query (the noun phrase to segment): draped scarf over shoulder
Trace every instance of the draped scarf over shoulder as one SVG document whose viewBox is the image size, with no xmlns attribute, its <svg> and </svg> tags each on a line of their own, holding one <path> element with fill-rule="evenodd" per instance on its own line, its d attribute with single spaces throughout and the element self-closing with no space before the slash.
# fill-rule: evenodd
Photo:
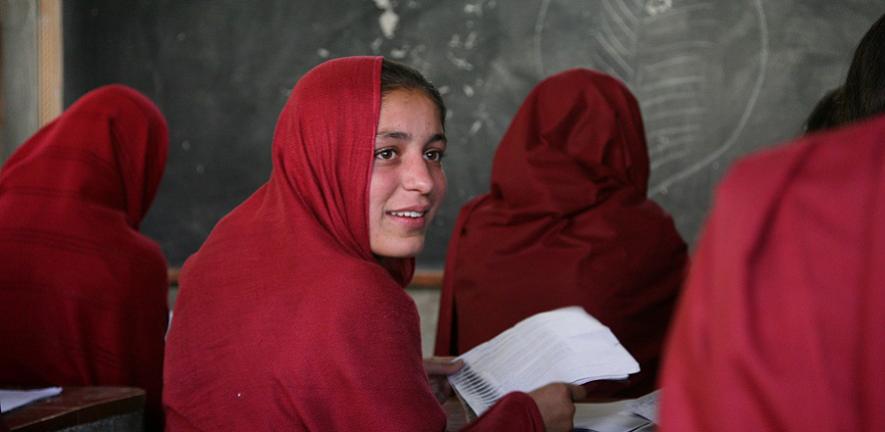
<svg viewBox="0 0 885 432">
<path fill-rule="evenodd" d="M 649 161 L 639 107 L 629 90 L 612 77 L 585 69 L 574 69 L 550 77 L 533 89 L 517 113 L 498 148 L 492 169 L 491 191 L 463 206 L 449 245 L 436 346 L 437 355 L 462 353 L 532 314 L 567 305 L 578 304 L 609 326 L 640 363 L 643 370 L 626 389 L 598 390 L 598 394 L 636 395 L 653 387 L 662 340 L 679 288 L 687 251 L 669 216 L 646 196 L 649 174 Z"/>
<path fill-rule="evenodd" d="M 864 123 L 806 137 L 788 145 L 756 154 L 736 163 L 717 189 L 715 203 L 697 250 L 668 344 L 662 382 L 661 429 L 669 431 L 706 430 L 728 431 L 771 430 L 885 430 L 885 313 L 885 224 L 885 116 Z"/>
<path fill-rule="evenodd" d="M 381 105 L 381 57 L 352 57 L 328 61 L 316 67 L 299 79 L 277 122 L 272 149 L 273 168 L 269 181 L 218 223 L 200 250 L 188 260 L 181 274 L 181 287 L 167 348 L 164 401 L 168 430 L 442 430 L 446 419 L 430 389 L 422 367 L 418 316 L 414 303 L 403 289 L 413 275 L 414 259 L 384 259 L 384 264 L 371 253 L 368 229 L 368 199 L 376 131 Z M 541 420 L 533 403 L 524 394 L 511 401 L 510 412 L 503 418 L 525 423 L 525 431 Z"/>
<path fill-rule="evenodd" d="M 166 122 L 155 105 L 136 91 L 121 85 L 111 85 L 89 92 L 20 147 L 5 164 L 0 174 L 0 281 L 0 338 L 6 346 L 0 354 L 0 385 L 130 385 L 147 389 L 149 420 L 159 422 L 163 345 L 167 319 L 166 261 L 157 245 L 136 231 L 156 194 L 164 170 L 168 143 Z"/>
</svg>

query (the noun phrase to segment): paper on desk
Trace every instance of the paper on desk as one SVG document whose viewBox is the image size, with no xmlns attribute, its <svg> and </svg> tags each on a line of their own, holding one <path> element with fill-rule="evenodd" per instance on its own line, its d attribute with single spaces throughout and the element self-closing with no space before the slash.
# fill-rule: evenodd
<svg viewBox="0 0 885 432">
<path fill-rule="evenodd" d="M 513 391 L 530 391 L 552 382 L 565 382 L 580 384 L 595 380 L 612 379 L 625 379 L 629 374 L 639 372 L 639 365 L 619 342 L 609 329 L 587 313 L 582 307 L 574 306 L 535 315 L 524 320 L 490 340 L 476 347 L 459 357 L 466 364 L 459 372 L 448 377 L 454 388 L 473 410 L 480 415 L 504 395 Z"/>
<path fill-rule="evenodd" d="M 59 395 L 62 391 L 62 387 L 50 387 L 46 388 L 27 390 L 20 390 L 0 389 L 0 411 L 5 413 L 22 406 L 41 399 Z"/>
<path fill-rule="evenodd" d="M 658 401 L 660 393 L 660 389 L 652 392 L 634 400 L 628 407 L 627 410 L 633 413 L 643 417 L 655 423 L 658 421 Z"/>
<path fill-rule="evenodd" d="M 626 400 L 605 404 L 576 404 L 577 409 L 574 421 L 575 430 L 595 432 L 632 432 L 650 430 L 654 430 L 657 419 L 657 407 L 659 394 L 659 390 L 633 400 Z"/>
</svg>

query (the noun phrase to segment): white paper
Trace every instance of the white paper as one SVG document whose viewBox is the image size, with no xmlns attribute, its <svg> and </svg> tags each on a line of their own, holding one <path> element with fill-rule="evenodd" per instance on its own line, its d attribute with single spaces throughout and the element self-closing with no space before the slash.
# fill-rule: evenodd
<svg viewBox="0 0 885 432">
<path fill-rule="evenodd" d="M 563 382 L 581 384 L 594 380 L 611 379 L 623 379 L 639 370 L 639 365 L 607 328 L 577 305 L 538 314 L 524 320 L 490 340 L 476 347 L 459 357 L 466 364 L 459 372 L 449 377 L 451 384 L 478 416 L 507 393 L 514 391 L 530 391 L 552 382 Z"/>
<path fill-rule="evenodd" d="M 630 432 L 644 430 L 652 430 L 657 420 L 657 408 L 659 389 L 637 399 L 631 399 L 605 404 L 576 404 L 576 414 L 574 420 L 575 430 L 597 432 Z"/>
<path fill-rule="evenodd" d="M 29 390 L 0 390 L 0 411 L 5 413 L 22 406 L 41 399 L 59 395 L 62 391 L 62 387 L 45 388 Z"/>
<path fill-rule="evenodd" d="M 632 401 L 626 410 L 634 414 L 644 417 L 654 423 L 658 423 L 658 401 L 660 393 L 659 389 Z"/>
<path fill-rule="evenodd" d="M 589 426 L 595 424 L 598 420 L 618 413 L 625 409 L 634 400 L 630 399 L 626 399 L 612 402 L 598 403 L 575 403 L 574 427 L 577 429 L 589 429 Z"/>
</svg>

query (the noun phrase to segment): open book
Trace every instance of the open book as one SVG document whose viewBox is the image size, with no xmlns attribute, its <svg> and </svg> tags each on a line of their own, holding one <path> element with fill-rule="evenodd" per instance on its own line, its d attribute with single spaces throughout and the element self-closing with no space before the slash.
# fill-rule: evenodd
<svg viewBox="0 0 885 432">
<path fill-rule="evenodd" d="M 608 328 L 577 306 L 573 306 L 538 314 L 524 320 L 488 341 L 457 357 L 465 363 L 460 371 L 448 379 L 458 394 L 476 414 L 480 415 L 506 394 L 513 391 L 530 391 L 552 382 L 562 382 L 581 384 L 594 380 L 615 379 L 625 379 L 628 375 L 639 371 L 639 365 L 620 343 Z"/>
</svg>

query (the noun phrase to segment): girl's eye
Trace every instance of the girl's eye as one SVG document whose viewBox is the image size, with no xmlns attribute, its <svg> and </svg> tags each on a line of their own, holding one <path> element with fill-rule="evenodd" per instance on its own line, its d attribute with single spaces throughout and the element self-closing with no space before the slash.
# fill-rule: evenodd
<svg viewBox="0 0 885 432">
<path fill-rule="evenodd" d="M 386 148 L 388 149 L 380 149 L 375 151 L 374 154 L 375 159 L 384 160 L 388 160 L 393 159 L 396 153 L 393 149 Z"/>
<path fill-rule="evenodd" d="M 424 153 L 426 159 L 430 161 L 436 162 L 440 162 L 443 158 L 444 156 L 444 152 L 440 150 L 429 150 Z"/>
</svg>

